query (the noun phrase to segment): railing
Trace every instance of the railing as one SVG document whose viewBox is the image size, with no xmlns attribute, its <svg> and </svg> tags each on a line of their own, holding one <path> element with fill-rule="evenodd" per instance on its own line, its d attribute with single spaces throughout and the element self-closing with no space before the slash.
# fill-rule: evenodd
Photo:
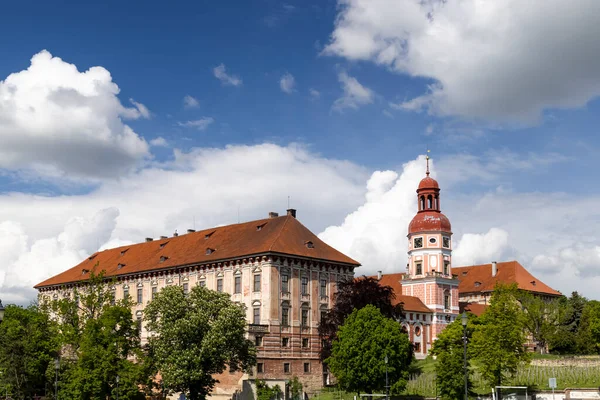
<svg viewBox="0 0 600 400">
<path fill-rule="evenodd" d="M 248 327 L 248 332 L 253 333 L 269 333 L 269 325 L 253 324 L 249 324 Z"/>
</svg>

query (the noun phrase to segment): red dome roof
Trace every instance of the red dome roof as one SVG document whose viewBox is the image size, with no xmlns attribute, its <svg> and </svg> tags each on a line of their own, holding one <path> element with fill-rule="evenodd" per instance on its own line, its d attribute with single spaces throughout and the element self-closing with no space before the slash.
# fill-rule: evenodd
<svg viewBox="0 0 600 400">
<path fill-rule="evenodd" d="M 439 190 L 439 185 L 437 181 L 429 176 L 427 176 L 421 180 L 418 187 L 418 190 L 427 189 L 435 189 Z"/>
<path fill-rule="evenodd" d="M 451 225 L 449 220 L 443 213 L 436 211 L 425 211 L 417 213 L 409 225 L 409 234 L 425 231 L 432 231 L 451 232 Z"/>
</svg>

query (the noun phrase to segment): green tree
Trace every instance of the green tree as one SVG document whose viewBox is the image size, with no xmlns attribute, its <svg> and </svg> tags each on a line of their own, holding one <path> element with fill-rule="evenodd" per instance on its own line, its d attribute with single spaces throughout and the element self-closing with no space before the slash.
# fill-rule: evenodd
<svg viewBox="0 0 600 400">
<path fill-rule="evenodd" d="M 387 368 L 392 393 L 400 393 L 406 386 L 409 367 L 412 361 L 412 346 L 409 341 L 407 334 L 403 332 L 398 322 L 383 315 L 378 308 L 372 305 L 368 305 L 362 309 L 353 311 L 346 319 L 345 323 L 340 327 L 332 347 L 332 354 L 326 361 L 332 372 L 336 377 L 341 388 L 347 391 L 372 393 L 374 391 L 384 391 L 385 387 L 386 355 L 388 359 Z"/>
<path fill-rule="evenodd" d="M 539 352 L 544 354 L 551 338 L 556 336 L 557 331 L 559 327 L 560 316 L 558 300 L 553 299 L 549 300 L 525 291 L 520 291 L 518 295 L 522 308 L 525 313 L 524 321 L 524 325 L 528 333 L 534 341 Z"/>
<path fill-rule="evenodd" d="M 571 354 L 584 353 L 588 351 L 586 333 L 581 328 L 582 315 L 588 301 L 585 297 L 580 296 L 577 292 L 573 292 L 569 298 L 563 297 L 558 300 L 558 325 L 555 331 L 548 337 L 548 346 L 550 351 L 554 353 L 567 354 Z"/>
<path fill-rule="evenodd" d="M 473 333 L 471 348 L 473 358 L 477 360 L 480 366 L 481 374 L 490 386 L 496 386 L 501 385 L 505 378 L 514 376 L 520 364 L 529 360 L 529 355 L 525 350 L 526 336 L 524 321 L 524 314 L 518 301 L 518 290 L 516 284 L 510 285 L 496 285 L 490 300 L 490 305 L 479 319 L 480 324 L 477 325 Z"/>
<path fill-rule="evenodd" d="M 59 385 L 59 397 L 74 399 L 105 399 L 109 397 L 115 397 L 118 391 L 120 399 L 136 399 L 142 397 L 138 386 L 147 382 L 144 355 L 141 350 L 138 324 L 133 320 L 130 300 L 113 301 L 114 293 L 102 275 L 91 273 L 90 278 L 79 288 L 73 291 L 73 295 L 53 301 L 46 306 L 47 311 L 56 316 L 62 348 Z M 48 378 L 54 379 L 55 370 L 52 364 L 46 371 Z M 119 375 L 118 390 L 116 380 Z"/>
<path fill-rule="evenodd" d="M 0 326 L 0 366 L 2 386 L 6 388 L 11 388 L 12 397 L 17 399 L 30 398 L 36 395 L 43 395 L 47 381 L 45 373 L 49 365 L 53 365 L 53 361 L 58 353 L 59 344 L 56 338 L 55 324 L 49 319 L 48 315 L 40 311 L 36 305 L 32 305 L 26 308 L 9 304 L 5 310 L 4 318 Z"/>
<path fill-rule="evenodd" d="M 322 315 L 318 329 L 322 344 L 320 352 L 320 357 L 322 361 L 328 358 L 331 354 L 331 349 L 332 343 L 340 326 L 344 323 L 345 319 L 356 309 L 361 309 L 368 305 L 372 305 L 378 308 L 385 317 L 391 318 L 397 320 L 404 317 L 402 305 L 395 303 L 396 296 L 393 289 L 389 286 L 382 286 L 376 278 L 362 276 L 364 277 L 357 279 L 351 278 L 340 281 L 337 286 L 337 290 L 334 296 L 334 304 L 333 308 Z"/>
<path fill-rule="evenodd" d="M 251 341 L 245 338 L 247 324 L 245 307 L 232 302 L 228 294 L 212 291 L 197 285 L 186 295 L 180 286 L 170 286 L 161 290 L 156 297 L 146 308 L 144 317 L 149 331 L 154 334 L 149 342 L 156 365 L 160 371 L 165 386 L 172 390 L 183 392 L 190 400 L 202 399 L 209 395 L 216 382 L 214 375 L 223 372 L 227 366 L 232 370 L 245 370 L 255 364 L 255 349 Z"/>
<path fill-rule="evenodd" d="M 432 353 L 437 358 L 436 369 L 437 390 L 443 400 L 448 400 L 461 399 L 464 395 L 465 386 L 464 381 L 464 346 L 463 337 L 464 331 L 461 320 L 462 319 L 458 318 L 450 324 L 440 333 L 433 346 Z M 474 328 L 474 321 L 477 317 L 470 313 L 467 328 L 467 340 L 470 341 Z M 468 352 L 467 357 L 467 379 L 468 390 L 471 391 L 472 383 L 470 377 L 470 355 Z"/>
<path fill-rule="evenodd" d="M 600 302 L 593 300 L 587 302 L 582 312 L 581 321 L 577 338 L 577 349 L 579 353 L 586 354 L 598 354 L 600 351 Z"/>
<path fill-rule="evenodd" d="M 297 376 L 293 376 L 290 382 L 289 383 L 289 389 L 290 395 L 292 400 L 300 400 L 302 397 L 302 392 L 303 386 L 301 382 L 299 380 Z"/>
<path fill-rule="evenodd" d="M 276 400 L 281 398 L 283 393 L 279 385 L 275 385 L 271 387 L 263 380 L 258 379 L 255 381 L 257 396 L 257 400 Z"/>
</svg>

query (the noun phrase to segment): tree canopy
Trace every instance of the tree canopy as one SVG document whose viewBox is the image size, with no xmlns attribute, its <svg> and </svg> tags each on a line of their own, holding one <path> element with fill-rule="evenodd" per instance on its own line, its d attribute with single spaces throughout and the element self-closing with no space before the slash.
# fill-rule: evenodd
<svg viewBox="0 0 600 400">
<path fill-rule="evenodd" d="M 231 301 L 228 294 L 216 292 L 199 286 L 193 287 L 187 295 L 180 286 L 170 286 L 162 289 L 151 303 L 146 307 L 144 320 L 151 335 L 149 343 L 155 363 L 160 371 L 165 388 L 183 393 L 192 400 L 204 398 L 209 395 L 216 382 L 214 375 L 221 373 L 228 367 L 233 371 L 241 369 L 245 370 L 255 364 L 255 349 L 252 342 L 245 338 L 247 324 L 245 307 Z"/>
<path fill-rule="evenodd" d="M 343 324 L 346 318 L 355 310 L 361 309 L 368 305 L 372 305 L 379 309 L 382 314 L 386 317 L 398 320 L 404 316 L 401 304 L 394 305 L 395 295 L 393 289 L 389 286 L 382 286 L 377 279 L 370 277 L 363 277 L 358 279 L 353 278 L 340 281 L 337 286 L 337 291 L 334 297 L 334 304 L 332 308 L 322 316 L 319 326 L 319 334 L 322 340 L 322 347 L 320 351 L 321 360 L 327 359 L 331 354 L 331 346 L 339 327 Z"/>
<path fill-rule="evenodd" d="M 490 386 L 500 386 L 505 378 L 512 376 L 517 372 L 517 368 L 521 363 L 529 360 L 529 355 L 525 350 L 526 336 L 524 321 L 524 315 L 518 300 L 519 294 L 516 284 L 511 285 L 497 285 L 491 297 L 489 306 L 479 319 L 479 324 L 475 327 L 470 348 L 473 356 L 479 363 L 482 376 Z"/>
<path fill-rule="evenodd" d="M 464 394 L 464 346 L 463 337 L 464 329 L 460 318 L 458 318 L 446 327 L 438 336 L 433 346 L 432 354 L 437 356 L 436 370 L 437 390 L 443 400 L 451 400 L 463 398 Z M 474 328 L 474 321 L 477 317 L 470 313 L 467 328 L 467 340 L 470 341 Z M 467 383 L 470 392 L 472 385 L 470 378 L 470 363 L 471 355 L 467 353 L 468 382 Z"/>
<path fill-rule="evenodd" d="M 346 319 L 344 323 L 339 329 L 336 338 L 333 342 L 331 355 L 326 361 L 342 389 L 352 392 L 362 392 L 385 391 L 385 373 L 387 364 L 391 393 L 399 393 L 405 388 L 408 377 L 408 370 L 412 360 L 412 347 L 406 333 L 402 331 L 401 325 L 393 319 L 385 317 L 375 305 L 368 305 L 361 309 L 353 311 Z M 387 354 L 388 364 L 384 361 Z"/>
</svg>

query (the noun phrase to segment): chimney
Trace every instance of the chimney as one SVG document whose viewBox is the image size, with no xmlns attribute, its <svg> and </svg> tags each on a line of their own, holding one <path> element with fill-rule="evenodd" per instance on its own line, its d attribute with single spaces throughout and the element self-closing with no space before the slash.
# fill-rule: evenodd
<svg viewBox="0 0 600 400">
<path fill-rule="evenodd" d="M 146 242 L 150 242 L 154 240 L 152 239 L 154 238 L 149 237 L 145 238 L 145 240 Z"/>
<path fill-rule="evenodd" d="M 176 230 L 173 235 L 173 237 L 177 237 L 179 235 L 177 231 L 178 230 Z"/>
<path fill-rule="evenodd" d="M 166 239 L 169 237 L 165 236 L 160 236 L 160 239 Z"/>
<path fill-rule="evenodd" d="M 197 231 L 194 229 L 187 229 L 187 233 L 193 233 Z"/>
<path fill-rule="evenodd" d="M 498 262 L 494 261 L 491 263 L 492 267 L 492 277 L 495 277 L 497 274 L 497 263 Z"/>
<path fill-rule="evenodd" d="M 289 210 L 285 210 L 287 211 L 287 215 L 296 218 L 296 209 L 287 209 Z"/>
<path fill-rule="evenodd" d="M 382 272 L 383 271 L 377 271 L 377 279 L 380 280 L 381 280 L 383 275 Z"/>
<path fill-rule="evenodd" d="M 280 215 L 276 212 L 269 212 L 269 218 L 275 218 L 279 216 Z"/>
</svg>

